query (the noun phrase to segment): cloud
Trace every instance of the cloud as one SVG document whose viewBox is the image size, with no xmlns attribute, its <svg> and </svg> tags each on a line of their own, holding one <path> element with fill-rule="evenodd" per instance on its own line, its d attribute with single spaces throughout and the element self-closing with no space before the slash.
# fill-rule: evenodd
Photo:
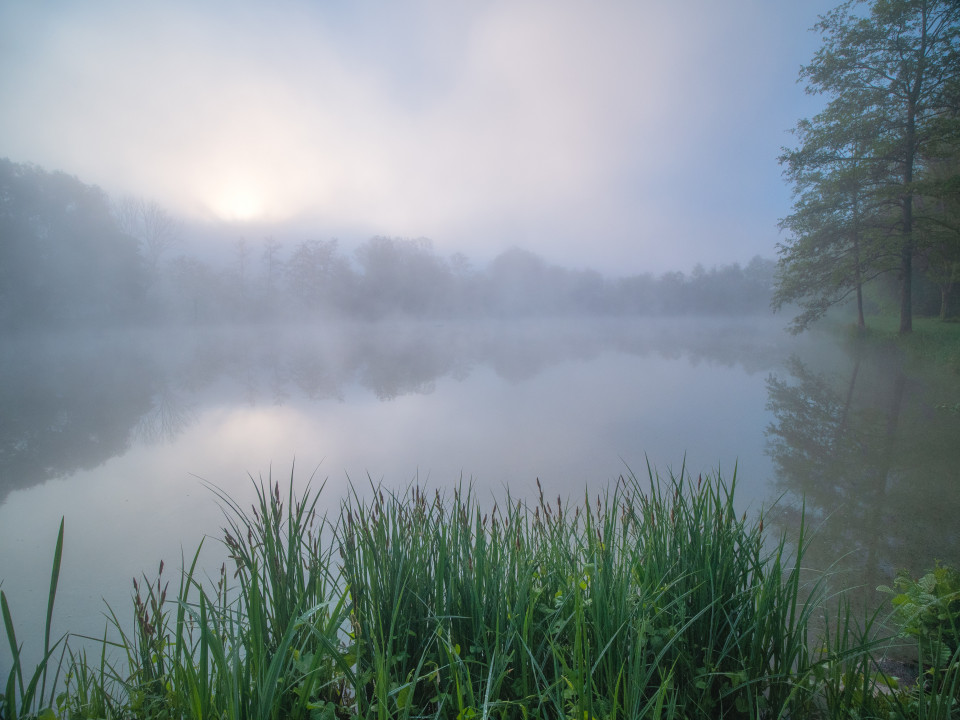
<svg viewBox="0 0 960 720">
<path fill-rule="evenodd" d="M 499 2 L 455 4 L 427 0 L 384 8 L 366 2 L 322 4 L 290 1 L 270 6 L 252 2 L 80 3 L 2 10 L 0 93 L 15 100 L 0 116 L 0 153 L 77 173 L 107 189 L 153 196 L 176 211 L 195 217 L 286 219 L 304 215 L 323 225 L 378 233 L 434 237 L 440 245 L 461 243 L 467 251 L 519 243 L 562 259 L 583 255 L 584 237 L 604 237 L 609 258 L 629 257 L 643 241 L 653 257 L 666 238 L 686 242 L 678 233 L 701 233 L 707 209 L 722 215 L 738 182 L 752 195 L 749 175 L 760 161 L 775 172 L 776 145 L 758 149 L 756 123 L 773 83 L 782 81 L 775 53 L 782 23 L 764 3 L 657 3 Z M 721 196 L 720 203 L 697 200 L 710 194 Z"/>
</svg>

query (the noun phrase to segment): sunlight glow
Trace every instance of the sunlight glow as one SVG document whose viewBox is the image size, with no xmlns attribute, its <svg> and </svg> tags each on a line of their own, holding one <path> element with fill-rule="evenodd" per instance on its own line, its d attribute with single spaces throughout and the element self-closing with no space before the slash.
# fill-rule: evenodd
<svg viewBox="0 0 960 720">
<path fill-rule="evenodd" d="M 251 183 L 240 181 L 235 181 L 219 188 L 215 197 L 210 203 L 210 208 L 215 215 L 224 220 L 231 221 L 249 221 L 263 218 L 267 212 L 262 193 Z"/>
</svg>

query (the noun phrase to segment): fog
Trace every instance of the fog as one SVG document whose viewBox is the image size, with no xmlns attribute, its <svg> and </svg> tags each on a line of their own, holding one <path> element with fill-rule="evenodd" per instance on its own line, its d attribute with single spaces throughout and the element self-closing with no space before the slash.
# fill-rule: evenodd
<svg viewBox="0 0 960 720">
<path fill-rule="evenodd" d="M 795 532 L 800 506 L 818 531 L 809 562 L 824 569 L 843 557 L 841 584 L 874 588 L 903 566 L 920 571 L 935 559 L 960 553 L 951 469 L 957 462 L 956 382 L 911 368 L 901 357 L 855 351 L 832 338 L 811 334 L 793 339 L 771 316 L 579 316 L 342 319 L 276 323 L 190 323 L 143 326 L 25 329 L 6 333 L 0 351 L 0 573 L 22 638 L 39 643 L 53 537 L 61 517 L 66 523 L 66 546 L 55 630 L 100 635 L 104 600 L 124 609 L 132 578 L 164 561 L 173 568 L 208 535 L 202 567 L 213 575 L 223 558 L 216 538 L 223 521 L 215 498 L 203 483 L 213 483 L 244 503 L 251 499 L 251 477 L 324 486 L 322 510 L 334 515 L 349 492 L 401 491 L 415 483 L 442 494 L 467 483 L 487 505 L 508 493 L 519 501 L 535 497 L 537 479 L 551 498 L 593 496 L 625 473 L 675 473 L 736 475 L 738 509 L 765 513 L 771 532 Z"/>
<path fill-rule="evenodd" d="M 816 35 L 808 31 L 833 2 L 767 3 L 745 0 L 719 5 L 690 0 L 665 4 L 613 2 L 600 6 L 564 1 L 489 2 L 466 5 L 420 0 L 396 8 L 283 0 L 278 7 L 240 1 L 136 3 L 98 1 L 0 4 L 0 156 L 74 174 L 116 196 L 128 193 L 155 199 L 172 212 L 228 241 L 282 223 L 287 241 L 294 230 L 339 238 L 351 249 L 371 236 L 431 237 L 444 257 L 460 252 L 483 263 L 515 245 L 569 267 L 595 267 L 605 274 L 686 271 L 699 261 L 707 267 L 771 256 L 778 237 L 777 221 L 789 212 L 790 196 L 776 159 L 798 117 L 812 116 L 821 104 L 796 85 L 797 71 L 816 49 Z"/>
<path fill-rule="evenodd" d="M 67 542 L 55 630 L 101 634 L 103 599 L 120 608 L 129 598 L 129 580 L 163 559 L 173 564 L 223 524 L 209 483 L 245 503 L 254 478 L 324 485 L 324 510 L 334 515 L 350 493 L 471 485 L 484 500 L 529 498 L 540 481 L 551 497 L 595 496 L 626 473 L 736 476 L 738 511 L 764 512 L 775 532 L 795 533 L 802 507 L 820 528 L 808 559 L 825 569 L 842 556 L 843 584 L 874 588 L 903 566 L 916 573 L 960 553 L 955 475 L 960 402 L 955 377 L 909 363 L 901 352 L 849 343 L 841 333 L 786 334 L 793 308 L 772 314 L 779 221 L 792 205 L 776 159 L 798 118 L 814 116 L 823 104 L 794 83 L 817 44 L 808 28 L 835 3 L 640 3 L 498 2 L 456 5 L 428 0 L 372 11 L 367 3 L 280 2 L 276 13 L 254 2 L 98 2 L 0 3 L 0 424 L 0 576 L 29 659 L 37 653 L 55 527 L 64 518 Z M 915 307 L 922 312 L 940 301 L 931 282 L 917 281 Z M 894 297 L 882 278 L 869 288 L 868 313 Z M 10 669 L 0 651 L 0 678 Z"/>
<path fill-rule="evenodd" d="M 276 408 L 305 401 L 327 407 L 341 405 L 358 390 L 386 403 L 407 395 L 430 395 L 442 381 L 464 382 L 474 373 L 492 372 L 507 384 L 522 384 L 555 366 L 571 363 L 589 364 L 605 353 L 740 366 L 751 373 L 771 368 L 780 360 L 783 344 L 768 322 L 752 326 L 731 320 L 706 324 L 699 321 L 669 322 L 540 318 L 504 321 L 486 319 L 444 323 L 409 320 L 370 322 L 330 322 L 322 325 L 250 326 L 225 325 L 217 327 L 33 332 L 8 337 L 0 356 L 5 431 L 0 441 L 1 504 L 12 491 L 98 467 L 139 443 L 173 443 L 197 421 L 199 411 L 214 402 Z M 293 461 L 273 451 L 256 464 Z M 606 393 L 599 380 L 588 389 L 599 396 Z M 348 468 L 329 468 L 335 475 Z M 320 447 L 330 443 L 318 437 Z"/>
<path fill-rule="evenodd" d="M 824 568 L 844 554 L 847 582 L 874 588 L 904 564 L 918 571 L 958 550 L 955 495 L 945 487 L 957 462 L 956 381 L 827 333 L 791 337 L 769 308 L 775 265 L 769 258 L 661 273 L 618 274 L 565 265 L 517 246 L 483 262 L 459 253 L 445 255 L 428 239 L 377 235 L 351 246 L 329 237 L 266 235 L 203 245 L 188 224 L 154 201 L 113 197 L 74 176 L 0 160 L 0 521 L 0 577 L 20 627 L 41 627 L 51 535 L 63 517 L 68 533 L 56 628 L 93 635 L 102 632 L 103 598 L 120 608 L 129 594 L 129 579 L 161 559 L 173 564 L 223 523 L 208 482 L 244 502 L 251 496 L 250 477 L 324 485 L 324 510 L 334 515 L 348 493 L 401 491 L 415 483 L 442 492 L 469 483 L 484 500 L 531 497 L 538 479 L 552 496 L 574 498 L 602 491 L 624 473 L 718 473 L 737 480 L 737 503 L 744 512 L 766 511 L 772 528 L 793 533 L 801 506 L 821 525 L 821 545 L 810 553 Z M 223 560 L 210 542 L 210 573 Z M 923 499 L 942 498 L 933 512 Z"/>
<path fill-rule="evenodd" d="M 195 253 L 202 244 L 189 237 L 189 228 L 156 202 L 130 197 L 111 199 L 101 190 L 66 174 L 0 159 L 5 204 L 0 219 L 5 240 L 0 252 L 4 273 L 0 328 L 190 324 L 308 322 L 342 319 L 374 320 L 392 317 L 455 319 L 487 317 L 767 314 L 774 280 L 775 262 L 757 257 L 744 267 L 736 264 L 655 275 L 605 276 L 589 268 L 570 270 L 522 248 L 508 249 L 481 267 L 461 253 L 444 258 L 427 238 L 372 237 L 348 252 L 336 239 L 237 238 L 217 252 Z"/>
</svg>

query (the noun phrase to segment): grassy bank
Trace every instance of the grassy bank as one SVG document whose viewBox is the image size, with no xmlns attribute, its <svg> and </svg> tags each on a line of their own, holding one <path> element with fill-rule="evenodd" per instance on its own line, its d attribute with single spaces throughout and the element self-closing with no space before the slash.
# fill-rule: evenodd
<svg viewBox="0 0 960 720">
<path fill-rule="evenodd" d="M 937 318 L 917 317 L 913 319 L 913 332 L 906 335 L 899 335 L 899 318 L 892 315 L 881 315 L 868 317 L 866 332 L 861 336 L 866 342 L 894 345 L 902 349 L 910 360 L 931 363 L 949 368 L 955 373 L 960 373 L 960 322 L 944 322 Z"/>
<path fill-rule="evenodd" d="M 876 616 L 857 620 L 843 601 L 820 637 L 811 637 L 825 603 L 820 581 L 807 579 L 802 567 L 805 539 L 795 546 L 767 537 L 762 518 L 734 513 L 734 485 L 718 478 L 654 477 L 622 479 L 609 491 L 573 504 L 541 498 L 533 505 L 511 500 L 485 511 L 467 486 L 446 497 L 413 487 L 399 496 L 377 491 L 371 500 L 351 497 L 334 518 L 317 515 L 320 491 L 284 492 L 270 481 L 257 483 L 258 503 L 248 512 L 219 492 L 228 519 L 222 541 L 226 557 L 219 578 L 202 582 L 196 570 L 199 553 L 169 582 L 162 563 L 156 577 L 139 580 L 131 611 L 114 613 L 114 629 L 93 655 L 47 638 L 47 660 L 32 674 L 15 662 L 0 705 L 0 717 L 141 718 L 565 718 L 609 720 L 616 718 L 947 717 L 960 692 L 956 633 L 945 643 L 942 633 L 921 648 L 936 669 L 927 686 L 908 691 L 877 670 L 874 662 L 894 638 L 877 639 Z M 13 622 L 4 598 L 4 621 L 12 638 Z M 59 544 L 49 599 L 56 594 Z M 922 586 L 915 604 L 930 609 Z"/>
</svg>

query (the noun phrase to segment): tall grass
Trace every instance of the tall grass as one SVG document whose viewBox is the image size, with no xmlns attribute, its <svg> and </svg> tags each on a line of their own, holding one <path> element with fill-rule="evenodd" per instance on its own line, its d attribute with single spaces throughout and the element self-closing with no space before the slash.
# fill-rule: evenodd
<svg viewBox="0 0 960 720">
<path fill-rule="evenodd" d="M 875 616 L 857 623 L 845 602 L 819 638 L 811 637 L 825 594 L 821 583 L 804 584 L 805 531 L 796 543 L 768 539 L 762 516 L 737 515 L 733 502 L 736 479 L 692 478 L 682 472 L 663 481 L 648 469 L 647 478 L 624 477 L 608 489 L 574 504 L 541 496 L 530 505 L 509 496 L 501 504 L 486 508 L 469 485 L 457 487 L 449 497 L 414 486 L 396 494 L 377 487 L 368 501 L 352 493 L 332 520 L 316 513 L 321 489 L 282 493 L 271 479 L 255 482 L 257 500 L 249 511 L 213 487 L 226 512 L 223 545 L 228 557 L 217 578 L 202 583 L 197 574 L 199 552 L 184 560 L 173 593 L 161 565 L 155 577 L 136 581 L 131 622 L 110 609 L 111 625 L 96 656 L 69 651 L 66 687 L 55 710 L 63 717 L 236 718 L 574 718 L 578 720 L 651 718 L 948 717 L 956 701 L 957 663 L 937 671 L 936 690 L 927 696 L 898 694 L 873 664 Z M 33 697 L 10 680 L 0 718 L 35 716 L 48 707 L 43 681 Z"/>
<path fill-rule="evenodd" d="M 630 475 L 612 489 L 573 507 L 541 497 L 532 510 L 512 501 L 485 516 L 469 489 L 456 491 L 451 504 L 436 495 L 428 500 L 417 487 L 402 496 L 380 494 L 366 507 L 349 506 L 339 535 L 344 552 L 343 570 L 354 618 L 352 654 L 357 662 L 359 710 L 390 718 L 411 705 L 441 715 L 457 716 L 635 718 L 663 704 L 682 717 L 753 716 L 804 706 L 811 700 L 802 680 L 819 661 L 808 650 L 807 629 L 815 604 L 803 604 L 808 591 L 799 582 L 804 541 L 788 562 L 784 539 L 770 552 L 764 550 L 762 519 L 750 520 L 734 511 L 732 489 L 719 480 L 691 480 L 683 475 L 661 484 L 652 474 L 649 488 Z"/>
<path fill-rule="evenodd" d="M 25 678 L 23 663 L 23 646 L 17 641 L 12 614 L 5 593 L 0 590 L 0 608 L 11 655 L 12 665 L 0 696 L 0 718 L 16 718 L 36 713 L 43 715 L 52 713 L 55 702 L 54 694 L 62 667 L 63 649 L 55 666 L 57 647 L 65 648 L 65 635 L 51 644 L 51 632 L 54 606 L 58 584 L 62 557 L 65 522 L 61 519 L 52 564 L 51 577 L 46 607 L 43 650 L 41 659 L 31 674 Z"/>
<path fill-rule="evenodd" d="M 163 577 L 164 566 L 161 562 L 156 578 L 134 581 L 132 630 L 113 609 L 109 609 L 114 639 L 103 643 L 121 651 L 121 661 L 108 661 L 105 653 L 93 670 L 84 655 L 76 658 L 67 692 L 70 717 L 231 718 L 310 718 L 323 707 L 343 704 L 344 676 L 350 673 L 342 654 L 339 633 L 346 616 L 343 595 L 332 576 L 331 547 L 322 548 L 319 539 L 324 520 L 315 512 L 320 493 L 306 489 L 303 498 L 294 498 L 291 481 L 289 495 L 282 499 L 278 484 L 256 482 L 257 500 L 249 513 L 218 489 L 212 488 L 224 505 L 227 520 L 222 542 L 229 555 L 211 588 L 196 578 L 200 547 L 189 562 L 184 562 L 175 597 L 167 599 L 169 584 Z"/>
</svg>

